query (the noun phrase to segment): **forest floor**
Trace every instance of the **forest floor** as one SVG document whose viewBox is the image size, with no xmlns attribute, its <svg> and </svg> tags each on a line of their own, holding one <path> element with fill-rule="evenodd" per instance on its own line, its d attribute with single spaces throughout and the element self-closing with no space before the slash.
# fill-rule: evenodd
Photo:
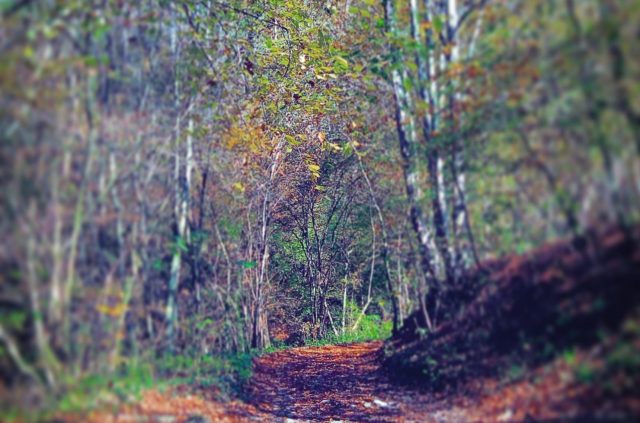
<svg viewBox="0 0 640 423">
<path fill-rule="evenodd" d="M 399 387 L 388 380 L 381 364 L 383 342 L 378 342 L 299 348 L 268 355 L 257 360 L 254 367 L 255 372 L 249 387 L 249 397 L 256 410 L 278 417 L 304 421 L 424 421 L 426 399 L 414 390 Z"/>
<path fill-rule="evenodd" d="M 144 394 L 140 402 L 119 408 L 116 412 L 96 411 L 81 417 L 84 422 L 144 422 L 149 421 L 203 423 L 210 422 L 282 421 L 349 421 L 353 422 L 372 421 L 428 421 L 426 405 L 428 401 L 414 389 L 400 387 L 390 382 L 381 366 L 383 341 L 374 341 L 354 344 L 295 348 L 265 355 L 255 360 L 253 375 L 247 386 L 244 401 L 219 402 L 212 397 L 208 398 L 205 392 L 180 393 L 180 389 L 165 393 L 150 391 Z"/>
<path fill-rule="evenodd" d="M 589 403 L 602 409 L 602 403 L 592 384 L 576 383 L 571 364 L 563 360 L 558 360 L 514 380 L 501 378 L 476 380 L 458 389 L 437 394 L 426 392 L 414 387 L 392 383 L 382 365 L 383 341 L 354 344 L 296 348 L 265 355 L 255 360 L 253 376 L 247 388 L 245 401 L 221 402 L 205 391 L 189 391 L 178 388 L 171 392 L 147 391 L 139 402 L 121 407 L 116 411 L 95 411 L 80 418 L 62 419 L 66 421 L 101 422 L 157 422 L 174 423 L 243 422 L 257 421 L 272 422 L 340 421 L 347 422 L 469 422 L 532 421 L 560 418 L 564 421 L 597 421 L 598 414 L 589 408 Z M 582 351 L 577 353 L 577 359 L 586 362 L 592 352 Z M 605 421 L 625 421 L 615 419 L 615 414 L 608 414 Z M 640 397 L 632 404 L 636 409 L 640 409 Z"/>
<path fill-rule="evenodd" d="M 62 421 L 95 422 L 140 422 L 191 423 L 259 421 L 272 422 L 336 421 L 363 422 L 519 422 L 538 421 L 613 422 L 640 421 L 640 293 L 637 288 L 640 260 L 640 228 L 635 228 L 631 238 L 616 229 L 596 237 L 578 252 L 571 241 L 560 241 L 519 256 L 507 257 L 491 271 L 491 283 L 480 284 L 477 291 L 460 290 L 470 298 L 460 300 L 465 304 L 434 332 L 425 336 L 416 331 L 409 318 L 398 335 L 389 340 L 340 345 L 293 348 L 254 358 L 252 378 L 245 384 L 240 400 L 220 401 L 212 388 L 177 387 L 169 391 L 147 391 L 139 401 L 82 416 L 62 417 Z"/>
</svg>

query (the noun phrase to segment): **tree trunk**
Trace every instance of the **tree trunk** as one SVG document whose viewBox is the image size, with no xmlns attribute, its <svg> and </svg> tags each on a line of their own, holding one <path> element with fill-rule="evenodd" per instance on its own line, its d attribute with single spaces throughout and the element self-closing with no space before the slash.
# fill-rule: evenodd
<svg viewBox="0 0 640 423">
<path fill-rule="evenodd" d="M 420 204 L 421 192 L 419 184 L 420 179 L 416 159 L 415 147 L 416 141 L 414 118 L 411 114 L 411 100 L 405 89 L 404 81 L 406 77 L 399 72 L 395 67 L 401 60 L 399 51 L 393 51 L 393 58 L 394 67 L 392 74 L 392 79 L 395 101 L 395 118 L 401 156 L 406 191 L 410 206 L 410 216 L 413 228 L 417 238 L 420 258 L 420 264 L 425 277 L 429 279 L 429 296 L 437 298 L 440 285 L 437 274 L 434 269 L 433 256 L 430 248 L 431 236 L 424 213 Z M 395 17 L 392 0 L 385 0 L 385 12 L 387 32 L 392 34 L 396 33 L 395 24 Z"/>
<path fill-rule="evenodd" d="M 435 239 L 437 249 L 441 257 L 447 284 L 451 284 L 454 279 L 454 271 L 449 244 L 449 234 L 446 218 L 446 208 L 442 170 L 442 161 L 439 148 L 433 135 L 437 129 L 437 113 L 438 106 L 434 100 L 437 95 L 437 85 L 433 77 L 432 65 L 434 60 L 432 56 L 434 48 L 432 36 L 432 31 L 429 27 L 425 32 L 426 36 L 425 45 L 427 53 L 426 58 L 420 53 L 416 53 L 415 58 L 418 69 L 419 91 L 420 98 L 424 104 L 428 105 L 428 110 L 423 115 L 422 120 L 423 134 L 427 155 L 427 164 L 430 187 L 430 194 L 433 213 L 433 225 L 435 229 Z M 418 46 L 422 43 L 419 32 L 420 22 L 417 0 L 411 0 L 411 9 L 412 21 L 411 28 L 412 36 Z M 429 1 L 425 1 L 425 5 L 428 14 Z"/>
</svg>

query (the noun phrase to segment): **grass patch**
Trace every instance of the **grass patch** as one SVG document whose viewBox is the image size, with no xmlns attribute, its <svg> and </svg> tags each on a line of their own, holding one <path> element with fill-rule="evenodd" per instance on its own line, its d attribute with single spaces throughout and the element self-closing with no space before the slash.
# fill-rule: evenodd
<svg viewBox="0 0 640 423">
<path fill-rule="evenodd" d="M 244 383 L 251 377 L 252 367 L 252 359 L 260 352 L 255 350 L 247 353 L 241 353 L 221 355 L 165 355 L 159 362 L 157 366 L 158 373 L 162 374 L 165 383 L 170 386 L 186 384 L 195 388 L 207 388 L 215 386 L 220 390 L 221 396 L 227 398 L 231 395 L 239 392 Z"/>
<path fill-rule="evenodd" d="M 392 335 L 392 321 L 384 321 L 377 315 L 364 315 L 358 327 L 355 331 L 347 330 L 344 334 L 339 333 L 338 335 L 332 332 L 323 338 L 314 340 L 307 340 L 305 343 L 306 346 L 321 346 L 335 344 L 343 344 L 387 339 Z"/>
</svg>

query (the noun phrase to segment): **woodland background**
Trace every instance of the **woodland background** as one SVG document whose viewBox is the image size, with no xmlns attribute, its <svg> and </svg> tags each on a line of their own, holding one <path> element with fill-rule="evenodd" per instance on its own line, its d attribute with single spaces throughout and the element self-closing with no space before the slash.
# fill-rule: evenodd
<svg viewBox="0 0 640 423">
<path fill-rule="evenodd" d="M 427 333 L 440 325 L 448 291 L 465 287 L 468 272 L 506 254 L 522 253 L 551 240 L 578 235 L 591 228 L 630 227 L 638 220 L 640 195 L 640 26 L 640 2 L 620 0 L 307 1 L 303 0 L 55 1 L 0 1 L 0 237 L 0 378 L 5 406 L 44 400 L 53 391 L 68 409 L 88 400 L 73 388 L 108 383 L 99 375 L 120 374 L 115 389 L 152 383 L 153 377 L 175 377 L 202 384 L 232 384 L 246 372 L 251 351 L 322 342 L 338 342 L 389 337 L 415 309 L 422 314 L 417 330 Z"/>
</svg>

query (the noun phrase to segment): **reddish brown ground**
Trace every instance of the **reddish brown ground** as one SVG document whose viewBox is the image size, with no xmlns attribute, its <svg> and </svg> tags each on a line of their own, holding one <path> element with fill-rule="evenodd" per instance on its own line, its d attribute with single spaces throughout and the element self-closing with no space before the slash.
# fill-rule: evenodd
<svg viewBox="0 0 640 423">
<path fill-rule="evenodd" d="M 562 421 L 597 421 L 598 416 L 606 417 L 606 421 L 626 421 L 614 419 L 621 402 L 606 402 L 593 386 L 576 383 L 574 370 L 562 358 L 530 372 L 519 380 L 511 382 L 499 379 L 475 380 L 453 392 L 434 394 L 391 383 L 381 368 L 381 341 L 348 345 L 298 348 L 266 355 L 256 360 L 254 375 L 247 390 L 247 402 L 219 402 L 204 392 L 193 394 L 147 392 L 139 403 L 124 406 L 113 412 L 102 411 L 66 419 L 64 421 L 101 422 L 187 422 L 191 423 L 260 421 L 267 422 L 337 421 L 362 422 L 469 422 L 536 421 L 540 419 L 558 419 Z M 578 351 L 573 367 L 589 359 L 593 351 Z M 626 398 L 623 403 L 637 412 L 640 408 L 640 399 Z"/>
<path fill-rule="evenodd" d="M 298 348 L 266 355 L 255 361 L 253 377 L 248 385 L 246 402 L 237 401 L 222 403 L 212 398 L 206 399 L 206 393 L 190 394 L 147 392 L 139 403 L 125 406 L 114 412 L 101 411 L 67 420 L 90 422 L 126 422 L 137 421 L 192 422 L 303 421 L 343 421 L 360 422 L 371 421 L 382 422 L 429 421 L 422 406 L 427 401 L 414 390 L 396 387 L 390 383 L 381 370 L 381 341 L 347 345 Z"/>
<path fill-rule="evenodd" d="M 299 348 L 268 355 L 256 360 L 255 373 L 249 389 L 251 402 L 261 411 L 277 417 L 301 420 L 324 421 L 338 420 L 359 422 L 364 421 L 407 421 L 408 416 L 416 416 L 416 409 L 424 400 L 416 392 L 396 387 L 389 382 L 380 368 L 382 342 L 370 342 L 357 344 L 332 346 Z"/>
</svg>

